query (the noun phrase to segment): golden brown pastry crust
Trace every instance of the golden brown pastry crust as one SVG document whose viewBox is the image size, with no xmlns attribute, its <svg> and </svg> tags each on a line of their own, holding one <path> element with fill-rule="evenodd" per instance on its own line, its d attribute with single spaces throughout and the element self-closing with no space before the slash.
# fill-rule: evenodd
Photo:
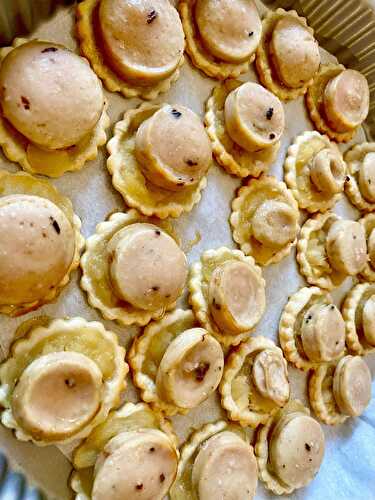
<svg viewBox="0 0 375 500">
<path fill-rule="evenodd" d="M 321 66 L 317 75 L 316 75 L 312 84 L 308 89 L 306 96 L 306 104 L 310 117 L 318 131 L 329 136 L 333 140 L 340 143 L 343 142 L 349 142 L 354 136 L 356 129 L 346 132 L 338 132 L 332 129 L 328 123 L 325 117 L 323 101 L 324 91 L 326 86 L 330 80 L 342 72 L 345 68 L 344 66 L 335 64 L 328 64 Z"/>
<path fill-rule="evenodd" d="M 217 60 L 204 47 L 201 41 L 194 17 L 194 13 L 196 0 L 181 0 L 178 6 L 184 31 L 186 38 L 186 51 L 190 57 L 194 65 L 210 77 L 222 80 L 229 78 L 235 78 L 248 70 L 249 66 L 255 59 L 255 53 L 247 62 L 235 64 Z"/>
<path fill-rule="evenodd" d="M 363 226 L 365 232 L 367 243 L 371 234 L 371 233 L 375 228 L 375 214 L 369 213 L 362 218 L 357 221 Z M 364 268 L 359 275 L 359 278 L 364 281 L 371 282 L 375 282 L 375 269 L 372 265 L 370 260 L 368 260 Z"/>
<path fill-rule="evenodd" d="M 251 366 L 254 361 L 254 357 L 260 352 L 265 349 L 274 351 L 282 356 L 281 350 L 269 339 L 260 336 L 252 338 L 247 342 L 242 343 L 234 349 L 226 359 L 224 374 L 220 386 L 221 402 L 223 407 L 226 411 L 230 420 L 237 421 L 244 427 L 249 426 L 255 428 L 259 425 L 266 423 L 271 414 L 272 415 L 280 408 L 270 400 L 263 397 L 257 390 L 251 380 Z"/>
<path fill-rule="evenodd" d="M 375 351 L 375 347 L 367 343 L 362 331 L 362 314 L 364 305 L 367 299 L 374 295 L 375 295 L 375 284 L 367 283 L 362 283 L 354 286 L 346 296 L 342 306 L 342 314 L 345 322 L 346 332 L 346 343 L 351 354 L 364 356 Z"/>
<path fill-rule="evenodd" d="M 285 203 L 298 213 L 298 206 L 296 201 L 293 196 L 284 183 L 278 181 L 272 176 L 263 175 L 258 179 L 253 179 L 248 181 L 247 185 L 242 186 L 238 192 L 232 203 L 232 212 L 230 218 L 230 223 L 232 228 L 233 238 L 240 247 L 245 255 L 252 255 L 257 263 L 263 266 L 276 263 L 281 260 L 289 254 L 295 242 L 294 241 L 280 248 L 265 247 L 255 240 L 252 235 L 252 226 L 251 219 L 259 203 L 254 205 L 253 199 L 258 202 L 262 202 L 271 199 Z"/>
<path fill-rule="evenodd" d="M 33 174 L 40 174 L 52 177 L 60 177 L 66 172 L 76 171 L 81 169 L 87 161 L 95 159 L 98 153 L 98 147 L 104 145 L 107 139 L 106 130 L 110 124 L 109 116 L 106 111 L 107 107 L 107 103 L 105 103 L 102 114 L 92 133 L 77 143 L 76 145 L 69 148 L 58 150 L 47 150 L 39 147 L 35 144 L 31 143 L 26 137 L 19 132 L 0 114 L 0 144 L 6 157 L 11 161 L 18 163 L 26 171 Z M 0 49 L 0 63 L 9 52 L 13 49 L 29 41 L 25 39 L 17 38 L 13 42 L 12 47 L 7 47 Z"/>
<path fill-rule="evenodd" d="M 324 149 L 334 147 L 327 136 L 324 136 L 315 131 L 306 131 L 294 139 L 293 143 L 289 146 L 287 156 L 284 163 L 284 179 L 289 189 L 291 190 L 301 209 L 306 209 L 309 213 L 324 212 L 333 207 L 343 194 L 339 193 L 332 195 L 317 190 L 310 179 L 310 174 L 309 163 L 318 152 Z M 337 148 L 337 152 L 341 157 L 341 154 Z"/>
<path fill-rule="evenodd" d="M 49 292 L 48 295 L 39 300 L 29 303 L 17 305 L 0 305 L 0 313 L 12 316 L 19 316 L 25 314 L 38 308 L 44 304 L 54 301 L 62 290 L 69 282 L 71 272 L 78 268 L 81 254 L 86 242 L 80 232 L 81 226 L 81 221 L 77 215 L 73 212 L 73 208 L 70 200 L 59 193 L 56 188 L 47 181 L 34 177 L 27 173 L 22 172 L 13 174 L 5 171 L 0 171 L 0 190 L 1 196 L 5 196 L 17 194 L 22 194 L 38 196 L 49 200 L 61 209 L 71 224 L 73 228 L 75 236 L 75 250 L 73 259 L 68 271 L 60 283 Z"/>
<path fill-rule="evenodd" d="M 107 246 L 112 236 L 125 227 L 131 224 L 139 222 L 150 222 L 155 223 L 168 232 L 169 226 L 164 222 L 147 219 L 134 209 L 124 213 L 115 213 L 110 216 L 108 220 L 97 225 L 96 233 L 87 239 L 87 243 L 86 250 L 81 259 L 82 276 L 81 283 L 82 289 L 86 291 L 89 304 L 93 307 L 99 309 L 105 319 L 114 320 L 125 326 L 136 324 L 143 326 L 150 322 L 153 319 L 159 319 L 166 313 L 165 309 L 161 308 L 155 311 L 148 311 L 139 309 L 120 299 L 115 294 L 110 284 L 109 269 L 109 264 L 107 252 Z M 168 310 L 173 309 L 176 303 L 169 305 Z"/>
<path fill-rule="evenodd" d="M 115 188 L 123 197 L 127 205 L 138 209 L 145 215 L 154 215 L 162 219 L 169 217 L 178 217 L 184 212 L 188 212 L 201 200 L 201 191 L 208 185 L 206 176 L 202 177 L 198 184 L 187 187 L 180 191 L 169 191 L 152 184 L 147 181 L 135 156 L 135 136 L 139 125 L 162 106 L 157 104 L 144 104 L 137 108 L 124 113 L 124 118 L 115 125 L 113 138 L 107 143 L 107 148 L 110 155 L 107 160 L 107 167 L 112 177 L 112 181 Z"/>
<path fill-rule="evenodd" d="M 213 152 L 218 163 L 230 174 L 240 177 L 246 177 L 248 176 L 257 177 L 263 172 L 267 170 L 270 165 L 276 158 L 280 145 L 279 141 L 273 146 L 264 149 L 257 152 L 251 152 L 247 151 L 233 141 L 225 128 L 224 109 L 225 101 L 229 93 L 244 83 L 242 82 L 230 79 L 213 89 L 212 93 L 206 103 L 205 123 L 207 127 L 207 131 L 212 143 Z"/>
<path fill-rule="evenodd" d="M 325 247 L 326 238 L 329 227 L 338 219 L 337 215 L 330 212 L 326 212 L 323 214 L 318 214 L 312 217 L 305 222 L 301 229 L 297 245 L 297 253 L 296 258 L 299 264 L 301 274 L 303 275 L 308 283 L 330 291 L 341 284 L 347 276 L 333 269 L 328 260 Z"/>
<path fill-rule="evenodd" d="M 231 334 L 220 330 L 210 313 L 210 309 L 208 297 L 208 289 L 211 276 L 214 269 L 219 265 L 229 260 L 238 260 L 250 264 L 258 276 L 260 286 L 264 287 L 265 283 L 260 268 L 256 266 L 252 257 L 246 256 L 239 250 L 232 250 L 225 247 L 222 247 L 216 250 L 209 250 L 204 252 L 199 262 L 194 263 L 191 268 L 190 276 L 188 285 L 189 289 L 189 301 L 193 309 L 195 315 L 200 324 L 212 334 L 223 346 L 236 345 L 250 336 L 250 331 L 235 334 Z M 259 311 L 261 316 L 263 311 Z"/>
<path fill-rule="evenodd" d="M 349 199 L 354 206 L 360 210 L 366 212 L 371 212 L 375 211 L 375 203 L 371 203 L 365 199 L 360 189 L 358 178 L 359 168 L 365 157 L 369 153 L 375 153 L 375 142 L 364 142 L 364 143 L 355 145 L 345 153 L 344 158 L 347 164 L 348 174 L 345 185 L 345 191 Z"/>
<path fill-rule="evenodd" d="M 308 88 L 312 84 L 312 80 L 306 83 L 300 88 L 288 88 L 280 82 L 275 73 L 271 60 L 268 47 L 274 27 L 279 20 L 285 17 L 292 17 L 296 19 L 313 35 L 314 30 L 308 26 L 305 18 L 298 16 L 297 12 L 293 10 L 289 11 L 279 8 L 275 11 L 269 11 L 267 15 L 262 22 L 263 27 L 261 41 L 257 50 L 256 67 L 259 78 L 262 84 L 282 100 L 293 100 L 306 93 Z"/>
<path fill-rule="evenodd" d="M 326 364 L 320 366 L 313 371 L 308 382 L 308 391 L 310 404 L 314 412 L 321 421 L 328 425 L 338 425 L 344 423 L 348 417 L 340 412 L 336 404 L 333 394 L 333 376 L 335 369 L 335 364 Z"/>
</svg>

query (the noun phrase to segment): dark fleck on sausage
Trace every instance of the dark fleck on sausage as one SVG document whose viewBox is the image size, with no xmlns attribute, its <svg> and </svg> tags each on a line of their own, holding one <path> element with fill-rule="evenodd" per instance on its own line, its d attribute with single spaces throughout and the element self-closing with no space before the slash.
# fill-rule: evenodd
<svg viewBox="0 0 375 500">
<path fill-rule="evenodd" d="M 157 18 L 158 14 L 155 10 L 151 10 L 147 16 L 147 24 L 150 24 Z"/>
<path fill-rule="evenodd" d="M 41 51 L 42 53 L 55 52 L 58 50 L 56 47 L 49 47 L 47 48 L 46 48 Z"/>
</svg>

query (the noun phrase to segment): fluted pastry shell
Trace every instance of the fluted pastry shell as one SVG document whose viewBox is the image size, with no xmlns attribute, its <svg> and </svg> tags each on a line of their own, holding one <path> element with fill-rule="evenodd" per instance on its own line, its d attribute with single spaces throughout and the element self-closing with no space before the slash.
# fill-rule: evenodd
<svg viewBox="0 0 375 500">
<path fill-rule="evenodd" d="M 347 164 L 348 174 L 345 184 L 345 191 L 352 204 L 361 211 L 366 212 L 371 212 L 375 211 L 375 203 L 372 203 L 365 199 L 361 191 L 358 178 L 360 166 L 365 157 L 369 153 L 375 153 L 375 142 L 363 142 L 365 143 L 358 144 L 354 146 L 346 152 L 344 157 Z"/>
<path fill-rule="evenodd" d="M 362 218 L 358 220 L 364 228 L 366 237 L 367 243 L 369 242 L 369 238 L 372 232 L 375 228 L 375 214 L 369 213 Z M 375 269 L 372 265 L 370 260 L 368 260 L 364 268 L 359 275 L 359 278 L 364 281 L 371 282 L 375 282 Z"/>
</svg>

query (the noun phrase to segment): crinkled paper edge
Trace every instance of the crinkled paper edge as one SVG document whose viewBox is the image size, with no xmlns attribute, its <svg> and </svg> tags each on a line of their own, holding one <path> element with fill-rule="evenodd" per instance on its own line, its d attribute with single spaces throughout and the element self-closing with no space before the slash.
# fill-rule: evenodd
<svg viewBox="0 0 375 500">
<path fill-rule="evenodd" d="M 250 256 L 245 256 L 242 251 L 230 249 L 225 247 L 221 247 L 216 250 L 208 250 L 203 253 L 200 260 L 192 265 L 188 284 L 189 292 L 189 301 L 193 309 L 195 315 L 200 324 L 212 334 L 223 346 L 227 347 L 231 345 L 237 345 L 241 342 L 249 337 L 251 330 L 234 335 L 227 335 L 220 330 L 210 315 L 209 306 L 203 294 L 202 284 L 204 280 L 202 268 L 206 261 L 210 261 L 214 260 L 220 262 L 221 257 L 226 257 L 241 261 L 251 265 L 256 273 L 259 280 L 260 286 L 265 287 L 265 281 L 262 276 L 262 272 L 260 267 L 256 265 L 254 259 Z"/>
<path fill-rule="evenodd" d="M 361 193 L 355 170 L 352 164 L 357 161 L 361 162 L 367 153 L 375 152 L 375 142 L 370 143 L 364 142 L 364 143 L 353 146 L 350 150 L 346 152 L 344 157 L 348 167 L 348 174 L 345 184 L 345 191 L 351 203 L 361 211 L 368 212 L 375 212 L 375 203 L 371 203 L 366 200 Z"/>
<path fill-rule="evenodd" d="M 107 144 L 107 149 L 110 155 L 107 160 L 107 167 L 109 172 L 112 176 L 112 182 L 114 187 L 123 197 L 127 205 L 137 209 L 145 215 L 150 216 L 154 215 L 162 219 L 169 217 L 177 218 L 184 212 L 190 212 L 194 206 L 201 200 L 201 191 L 207 186 L 207 177 L 204 175 L 189 198 L 187 196 L 185 204 L 173 201 L 173 191 L 170 192 L 170 201 L 162 206 L 153 205 L 155 206 L 144 205 L 130 195 L 126 188 L 126 181 L 121 175 L 121 168 L 123 161 L 120 145 L 122 139 L 122 135 L 128 131 L 135 116 L 140 113 L 146 110 L 159 109 L 160 105 L 151 104 L 145 103 L 139 107 L 125 112 L 122 120 L 116 123 L 114 130 L 114 134 Z M 157 185 L 153 187 L 157 190 Z"/>
</svg>

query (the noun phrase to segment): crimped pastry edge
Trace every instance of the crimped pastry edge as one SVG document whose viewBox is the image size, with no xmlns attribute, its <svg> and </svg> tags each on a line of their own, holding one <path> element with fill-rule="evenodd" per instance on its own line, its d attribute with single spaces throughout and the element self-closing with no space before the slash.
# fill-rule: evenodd
<svg viewBox="0 0 375 500">
<path fill-rule="evenodd" d="M 348 174 L 345 184 L 345 191 L 351 203 L 359 210 L 365 212 L 375 212 L 375 203 L 368 202 L 363 196 L 360 190 L 359 184 L 357 181 L 357 172 L 355 171 L 353 163 L 357 161 L 362 161 L 367 153 L 375 152 L 375 142 L 366 142 L 354 145 L 354 146 L 346 152 L 344 157 L 348 167 Z"/>
</svg>

